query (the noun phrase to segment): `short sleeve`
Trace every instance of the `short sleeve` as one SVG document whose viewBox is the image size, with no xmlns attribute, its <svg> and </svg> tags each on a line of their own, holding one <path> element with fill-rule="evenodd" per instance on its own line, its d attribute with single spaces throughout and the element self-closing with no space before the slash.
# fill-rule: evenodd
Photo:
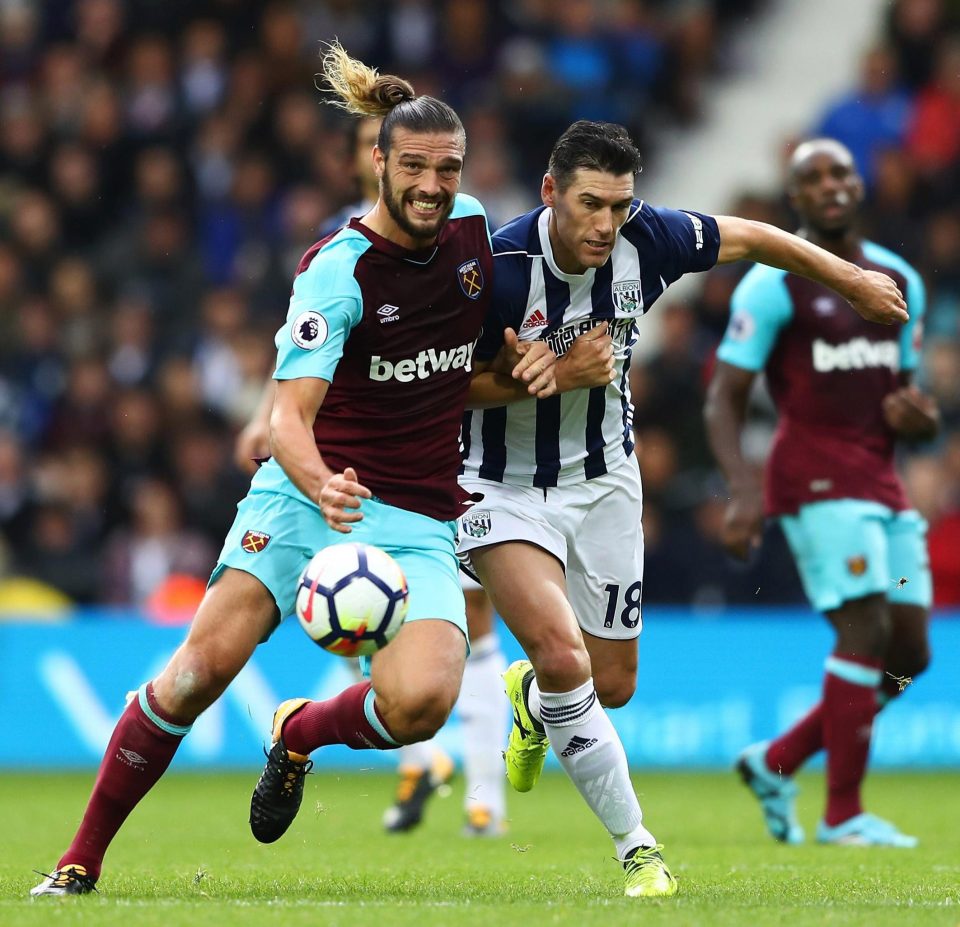
<svg viewBox="0 0 960 927">
<path fill-rule="evenodd" d="M 298 294 L 295 286 L 286 321 L 277 333 L 275 341 L 278 353 L 274 378 L 280 380 L 313 377 L 331 381 L 338 363 L 343 354 L 344 345 L 351 329 L 359 322 L 362 315 L 362 307 L 359 299 L 351 297 L 331 298 L 319 298 Z"/>
<path fill-rule="evenodd" d="M 924 320 L 926 309 L 926 296 L 925 287 L 921 277 L 912 267 L 907 266 L 905 274 L 907 283 L 905 296 L 909 318 L 908 322 L 903 325 L 900 332 L 900 371 L 914 371 L 919 367 L 922 349 Z"/>
<path fill-rule="evenodd" d="M 493 288 L 490 303 L 474 355 L 477 361 L 489 361 L 495 357 L 504 343 L 503 331 L 509 327 L 520 333 L 529 288 L 528 267 L 529 262 L 525 254 L 495 254 Z"/>
<path fill-rule="evenodd" d="M 715 217 L 691 211 L 662 208 L 652 208 L 649 219 L 660 256 L 661 273 L 666 283 L 673 283 L 687 273 L 707 271 L 717 263 L 720 246 L 720 235 Z"/>
<path fill-rule="evenodd" d="M 792 304 L 785 282 L 786 272 L 758 265 L 748 273 L 736 288 L 731 300 L 731 316 L 723 339 L 717 353 L 718 360 L 756 373 L 763 369 L 773 349 L 780 331 L 792 317 Z"/>
</svg>

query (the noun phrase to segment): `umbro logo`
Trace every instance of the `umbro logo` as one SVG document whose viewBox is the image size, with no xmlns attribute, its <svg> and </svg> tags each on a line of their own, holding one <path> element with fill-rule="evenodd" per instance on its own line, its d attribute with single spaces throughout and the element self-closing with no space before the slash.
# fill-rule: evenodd
<svg viewBox="0 0 960 927">
<path fill-rule="evenodd" d="M 140 766 L 148 764 L 148 760 L 138 753 L 134 751 L 121 747 L 118 747 L 119 752 L 128 765 Z"/>
<path fill-rule="evenodd" d="M 598 738 L 591 738 L 589 739 L 577 736 L 573 736 L 561 753 L 561 756 L 568 757 L 583 752 L 598 743 Z"/>
<path fill-rule="evenodd" d="M 533 313 L 524 321 L 520 328 L 520 333 L 531 330 L 543 328 L 547 326 L 548 322 L 547 318 L 540 309 L 535 309 Z"/>
<path fill-rule="evenodd" d="M 377 310 L 378 317 L 380 315 L 380 323 L 383 324 L 394 322 L 399 320 L 399 306 L 389 304 L 385 304 Z"/>
</svg>

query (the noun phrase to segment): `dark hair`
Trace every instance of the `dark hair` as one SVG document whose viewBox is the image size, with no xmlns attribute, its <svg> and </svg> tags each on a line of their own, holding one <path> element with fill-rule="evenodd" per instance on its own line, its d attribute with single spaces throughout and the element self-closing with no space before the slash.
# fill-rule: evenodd
<svg viewBox="0 0 960 927">
<path fill-rule="evenodd" d="M 618 124 L 581 120 L 574 123 L 560 136 L 551 153 L 548 164 L 548 170 L 561 191 L 568 186 L 577 170 L 584 169 L 604 172 L 616 175 L 635 174 L 641 170 L 641 156 L 625 128 Z"/>
<path fill-rule="evenodd" d="M 324 77 L 338 98 L 327 102 L 356 115 L 383 117 L 377 144 L 386 156 L 388 152 L 394 128 L 403 127 L 416 132 L 454 132 L 465 140 L 465 132 L 460 119 L 449 105 L 429 96 L 417 96 L 409 82 L 394 75 L 380 75 L 378 71 L 349 56 L 337 41 L 331 43 L 323 58 Z"/>
</svg>

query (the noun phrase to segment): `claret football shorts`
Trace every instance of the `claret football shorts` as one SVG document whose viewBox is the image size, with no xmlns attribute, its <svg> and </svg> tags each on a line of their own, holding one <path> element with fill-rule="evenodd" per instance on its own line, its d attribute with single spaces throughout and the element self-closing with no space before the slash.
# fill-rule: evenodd
<svg viewBox="0 0 960 927">
<path fill-rule="evenodd" d="M 803 505 L 795 516 L 782 516 L 780 521 L 794 556 L 806 594 L 813 607 L 819 611 L 833 611 L 848 601 L 879 593 L 893 603 L 929 607 L 932 599 L 932 583 L 926 544 L 927 523 L 915 510 L 895 511 L 872 500 L 838 499 Z"/>
<path fill-rule="evenodd" d="M 378 546 L 396 559 L 406 575 L 410 594 L 407 622 L 422 619 L 441 619 L 453 623 L 467 636 L 465 607 L 455 552 L 455 521 L 445 522 L 392 506 L 376 499 L 362 500 L 361 509 L 364 517 L 348 535 L 336 532 L 325 523 L 318 507 L 282 492 L 252 490 L 238 505 L 237 516 L 227 536 L 209 583 L 215 582 L 227 566 L 255 575 L 271 593 L 283 618 L 294 613 L 298 577 L 315 552 L 331 544 L 357 542 Z"/>
<path fill-rule="evenodd" d="M 640 635 L 643 564 L 642 495 L 640 475 L 636 459 L 631 455 L 617 469 L 579 484 L 542 489 L 479 479 L 461 479 L 461 484 L 468 492 L 484 496 L 457 520 L 458 555 L 465 567 L 473 573 L 469 552 L 481 547 L 511 541 L 529 542 L 551 553 L 564 566 L 568 597 L 581 628 L 595 637 L 613 640 L 630 640 Z"/>
</svg>

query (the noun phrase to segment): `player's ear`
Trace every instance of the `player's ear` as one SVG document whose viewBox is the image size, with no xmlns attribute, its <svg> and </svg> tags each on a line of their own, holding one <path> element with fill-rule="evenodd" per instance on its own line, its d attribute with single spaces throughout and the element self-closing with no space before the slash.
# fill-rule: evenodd
<svg viewBox="0 0 960 927">
<path fill-rule="evenodd" d="M 541 190 L 541 197 L 544 205 L 552 208 L 555 204 L 555 200 L 557 192 L 556 181 L 549 172 L 544 175 Z"/>
<path fill-rule="evenodd" d="M 386 156 L 379 146 L 374 146 L 372 155 L 373 159 L 374 172 L 378 180 L 382 178 L 385 171 L 385 166 Z"/>
</svg>

